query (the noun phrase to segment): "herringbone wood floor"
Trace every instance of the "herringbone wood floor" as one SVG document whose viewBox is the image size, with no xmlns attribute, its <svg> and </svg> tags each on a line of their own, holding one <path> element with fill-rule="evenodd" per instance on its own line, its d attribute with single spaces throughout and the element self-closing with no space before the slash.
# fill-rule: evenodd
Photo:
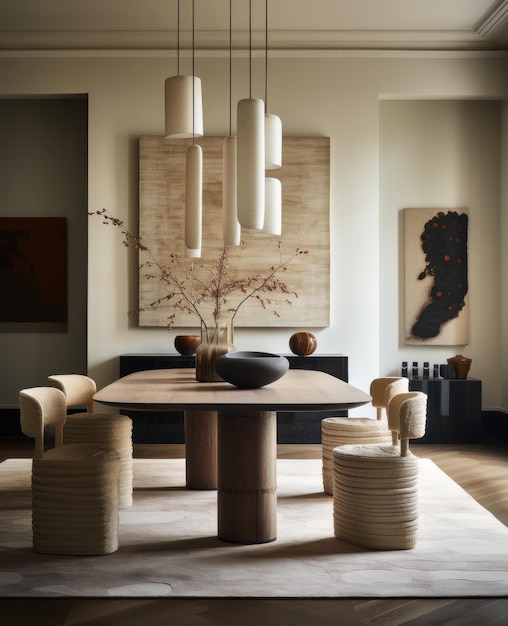
<svg viewBox="0 0 508 626">
<path fill-rule="evenodd" d="M 191 626 L 329 626 L 388 626 L 407 625 L 420 626 L 469 625 L 480 626 L 508 624 L 508 598 L 488 599 L 396 599 L 286 599 L 156 599 L 152 600 L 122 599 L 70 599 L 3 599 L 0 603 L 0 626 L 160 626 L 164 625 Z M 458 446 L 442 445 L 412 445 L 412 451 L 419 456 L 430 458 L 484 506 L 508 526 L 508 446 L 494 443 L 490 445 Z M 178 458 L 184 455 L 183 445 L 146 445 L 134 447 L 137 457 Z M 279 446 L 279 458 L 320 458 L 320 447 L 312 445 Z M 31 448 L 25 444 L 0 442 L 0 459 L 31 455 Z"/>
</svg>

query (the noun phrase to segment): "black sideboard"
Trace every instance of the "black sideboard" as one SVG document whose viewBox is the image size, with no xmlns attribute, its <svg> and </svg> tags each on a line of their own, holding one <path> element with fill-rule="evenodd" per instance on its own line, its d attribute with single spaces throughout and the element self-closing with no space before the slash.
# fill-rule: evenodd
<svg viewBox="0 0 508 626">
<path fill-rule="evenodd" d="M 133 442 L 138 443 L 184 443 L 183 412 L 157 412 L 125 411 L 133 420 Z M 321 420 L 327 416 L 346 416 L 348 411 L 338 411 L 325 414 L 318 412 L 279 412 L 277 422 L 277 443 L 321 443 Z M 120 356 L 120 377 L 139 371 L 156 369 L 191 368 L 195 366 L 194 356 L 187 356 L 176 354 L 126 354 Z M 307 356 L 287 355 L 291 368 L 323 371 L 348 383 L 348 357 L 340 354 L 335 355 L 313 355 Z"/>
<path fill-rule="evenodd" d="M 415 443 L 454 444 L 465 444 L 480 443 L 482 438 L 482 381 L 474 378 L 461 379 L 421 378 L 417 378 L 409 380 L 409 388 L 413 391 L 422 391 L 428 395 L 426 434 L 423 438 L 415 441 Z"/>
</svg>

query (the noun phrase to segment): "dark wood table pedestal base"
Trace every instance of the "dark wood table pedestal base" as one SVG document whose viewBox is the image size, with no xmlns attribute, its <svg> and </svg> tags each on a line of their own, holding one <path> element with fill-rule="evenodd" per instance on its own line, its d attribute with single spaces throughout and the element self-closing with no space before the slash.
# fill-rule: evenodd
<svg viewBox="0 0 508 626">
<path fill-rule="evenodd" d="M 251 544 L 272 542 L 276 539 L 277 531 L 276 456 L 276 413 L 265 411 L 218 411 L 218 535 L 220 539 L 230 542 Z"/>
<path fill-rule="evenodd" d="M 189 410 L 185 412 L 184 426 L 185 430 L 186 466 L 186 485 L 188 489 L 205 490 L 213 490 L 217 488 L 217 411 L 193 411 Z"/>
</svg>

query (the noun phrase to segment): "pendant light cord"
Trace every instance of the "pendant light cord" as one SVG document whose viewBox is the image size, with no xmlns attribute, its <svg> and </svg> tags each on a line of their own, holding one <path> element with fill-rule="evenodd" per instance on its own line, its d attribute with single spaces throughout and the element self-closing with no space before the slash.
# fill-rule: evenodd
<svg viewBox="0 0 508 626">
<path fill-rule="evenodd" d="M 232 137 L 232 0 L 229 0 L 229 136 Z"/>
<path fill-rule="evenodd" d="M 177 74 L 179 77 L 180 73 L 180 0 L 178 0 L 177 7 Z"/>
<path fill-rule="evenodd" d="M 251 0 L 249 0 L 249 98 L 252 98 L 252 5 Z"/>
<path fill-rule="evenodd" d="M 192 140 L 193 146 L 195 143 L 195 39 L 194 41 L 195 35 L 194 12 L 194 0 L 192 0 Z"/>
<path fill-rule="evenodd" d="M 267 112 L 267 87 L 268 79 L 267 81 L 268 71 L 268 0 L 266 0 L 265 3 L 265 115 Z"/>
</svg>

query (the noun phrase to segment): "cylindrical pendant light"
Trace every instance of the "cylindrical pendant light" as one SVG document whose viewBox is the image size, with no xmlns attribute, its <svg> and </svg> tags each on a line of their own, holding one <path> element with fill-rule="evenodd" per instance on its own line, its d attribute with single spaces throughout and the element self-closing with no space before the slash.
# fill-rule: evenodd
<svg viewBox="0 0 508 626">
<path fill-rule="evenodd" d="M 264 118 L 264 104 L 262 100 L 252 98 L 252 35 L 251 12 L 251 0 L 249 2 L 249 98 L 240 100 L 237 106 L 237 205 L 238 219 L 242 227 L 249 229 L 262 230 L 264 221 L 265 185 L 265 141 Z"/>
<path fill-rule="evenodd" d="M 265 168 L 270 170 L 280 168 L 282 165 L 282 123 L 280 118 L 276 115 L 265 113 Z"/>
<path fill-rule="evenodd" d="M 264 123 L 264 109 L 263 100 L 249 98 L 238 101 L 237 110 L 237 202 L 238 220 L 243 228 L 263 230 L 264 216 L 265 188 L 265 158 Z"/>
<path fill-rule="evenodd" d="M 232 0 L 229 0 L 229 136 L 224 138 L 223 147 L 223 238 L 224 246 L 236 246 L 240 244 L 241 234 L 241 228 L 238 221 L 237 210 L 237 138 L 232 135 Z"/>
<path fill-rule="evenodd" d="M 186 187 L 185 210 L 185 256 L 190 257 L 197 258 L 201 257 L 202 226 L 202 151 L 201 146 L 194 144 L 187 149 L 186 162 Z"/>
<path fill-rule="evenodd" d="M 281 119 L 277 116 L 272 114 L 268 114 L 267 110 L 268 106 L 268 0 L 265 0 L 265 169 L 276 169 L 282 167 L 282 124 Z"/>
<path fill-rule="evenodd" d="M 223 144 L 223 237 L 225 246 L 236 246 L 240 244 L 241 230 L 237 214 L 237 138 L 233 136 L 225 138 Z"/>
<path fill-rule="evenodd" d="M 282 231 L 282 195 L 281 182 L 278 178 L 270 177 L 265 178 L 265 210 L 263 232 L 272 235 L 280 236 Z"/>
<path fill-rule="evenodd" d="M 193 126 L 192 130 L 193 144 L 187 149 L 186 160 L 186 191 L 185 214 L 185 255 L 188 257 L 201 257 L 202 226 L 202 178 L 203 180 L 202 150 L 201 146 L 195 144 L 194 139 L 195 135 Z M 192 72 L 194 76 L 194 0 L 192 0 Z M 196 95 L 193 89 L 192 94 L 192 108 L 193 112 L 196 102 Z"/>
<path fill-rule="evenodd" d="M 203 135 L 203 122 L 202 99 L 201 81 L 200 77 L 179 75 L 165 79 L 165 138 L 185 138 Z"/>
<path fill-rule="evenodd" d="M 201 80 L 194 75 L 194 23 L 192 29 L 193 33 L 193 69 L 192 76 L 180 76 L 180 0 L 178 0 L 177 9 L 177 76 L 168 77 L 165 82 L 165 138 L 184 138 L 203 135 L 203 116 L 202 101 Z M 194 6 L 192 10 L 194 22 Z"/>
</svg>

